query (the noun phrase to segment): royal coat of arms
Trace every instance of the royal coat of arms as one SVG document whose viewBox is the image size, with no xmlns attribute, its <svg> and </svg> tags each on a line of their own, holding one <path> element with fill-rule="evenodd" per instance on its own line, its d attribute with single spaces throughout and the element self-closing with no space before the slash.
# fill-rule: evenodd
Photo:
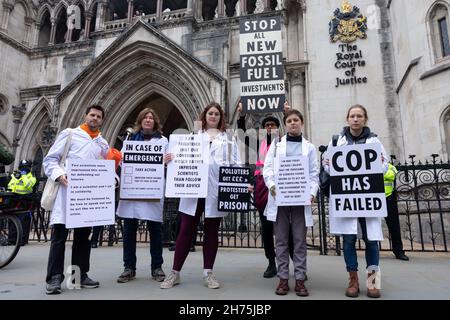
<svg viewBox="0 0 450 320">
<path fill-rule="evenodd" d="M 351 6 L 347 1 L 343 1 L 341 8 L 337 8 L 334 12 L 334 16 L 329 23 L 329 28 L 330 38 L 331 42 L 335 42 L 340 41 L 345 43 L 349 43 L 354 41 L 358 38 L 364 39 L 368 36 L 366 35 L 367 27 L 367 19 L 364 15 L 360 13 L 360 9 L 355 6 Z"/>
</svg>

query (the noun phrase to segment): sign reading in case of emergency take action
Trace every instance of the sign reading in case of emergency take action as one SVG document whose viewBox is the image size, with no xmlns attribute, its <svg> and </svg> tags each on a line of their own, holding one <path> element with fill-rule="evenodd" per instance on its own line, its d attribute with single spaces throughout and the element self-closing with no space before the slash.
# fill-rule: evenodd
<svg viewBox="0 0 450 320">
<path fill-rule="evenodd" d="M 66 196 L 66 228 L 73 228 L 97 226 L 110 225 L 115 223 L 115 163 L 111 160 L 81 160 L 69 160 L 67 169 L 68 184 Z"/>
<path fill-rule="evenodd" d="M 251 20 L 241 20 L 240 25 L 240 80 L 241 102 L 243 103 L 244 111 L 248 113 L 262 113 L 282 111 L 285 100 L 285 93 L 282 44 L 281 23 L 280 17 L 265 17 Z"/>
<path fill-rule="evenodd" d="M 218 199 L 218 212 L 245 212 L 249 210 L 250 200 L 250 194 L 248 190 L 250 175 L 250 168 L 240 167 L 220 167 L 219 172 Z"/>
<path fill-rule="evenodd" d="M 164 194 L 164 169 L 163 158 L 167 145 L 159 142 L 145 141 L 125 141 L 122 148 L 123 156 L 121 175 L 120 198 L 123 199 L 162 199 Z"/>
<path fill-rule="evenodd" d="M 171 134 L 169 140 L 169 153 L 173 154 L 174 159 L 168 163 L 167 171 L 166 197 L 191 198 L 206 198 L 207 194 L 209 165 L 209 149 L 208 136 L 203 134 L 192 134 L 188 135 L 178 134 Z"/>
<path fill-rule="evenodd" d="M 330 202 L 331 206 L 330 215 L 337 217 L 383 217 L 387 216 L 386 205 L 386 199 L 384 190 L 383 167 L 381 157 L 381 146 L 378 144 L 363 144 L 359 145 L 343 146 L 330 148 L 330 185 L 331 189 Z"/>
</svg>

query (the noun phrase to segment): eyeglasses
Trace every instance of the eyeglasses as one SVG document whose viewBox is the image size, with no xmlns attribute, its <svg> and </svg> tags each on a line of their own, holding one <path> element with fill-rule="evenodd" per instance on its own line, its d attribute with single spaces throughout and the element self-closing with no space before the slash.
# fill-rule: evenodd
<svg viewBox="0 0 450 320">
<path fill-rule="evenodd" d="M 266 128 L 277 127 L 276 123 L 274 122 L 266 122 L 264 127 Z"/>
</svg>

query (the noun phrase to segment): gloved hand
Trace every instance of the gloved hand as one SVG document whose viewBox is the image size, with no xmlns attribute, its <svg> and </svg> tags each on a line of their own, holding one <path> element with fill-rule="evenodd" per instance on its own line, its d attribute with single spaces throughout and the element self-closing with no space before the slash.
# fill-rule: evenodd
<svg viewBox="0 0 450 320">
<path fill-rule="evenodd" d="M 13 173 L 14 177 L 17 179 L 19 179 L 21 176 L 21 172 L 17 170 L 16 169 Z"/>
</svg>

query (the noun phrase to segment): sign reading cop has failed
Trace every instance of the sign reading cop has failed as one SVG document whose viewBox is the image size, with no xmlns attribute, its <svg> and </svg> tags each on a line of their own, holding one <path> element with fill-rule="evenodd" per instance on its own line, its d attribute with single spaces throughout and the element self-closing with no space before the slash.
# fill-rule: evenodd
<svg viewBox="0 0 450 320">
<path fill-rule="evenodd" d="M 249 210 L 250 198 L 250 192 L 249 194 L 248 189 L 250 178 L 250 168 L 242 167 L 220 167 L 219 172 L 218 199 L 218 212 L 244 212 Z"/>
<path fill-rule="evenodd" d="M 384 217 L 387 215 L 383 176 L 383 167 L 381 157 L 381 146 L 378 144 L 363 144 L 357 145 L 334 147 L 330 149 L 330 180 L 331 194 L 330 198 L 331 208 L 330 215 L 337 217 Z"/>
<path fill-rule="evenodd" d="M 209 149 L 208 136 L 204 134 L 187 135 L 179 134 L 171 134 L 169 140 L 169 153 L 173 154 L 174 159 L 168 163 L 167 172 L 166 197 L 193 198 L 205 198 L 207 195 L 209 164 Z"/>
<path fill-rule="evenodd" d="M 121 199 L 162 199 L 164 192 L 164 168 L 163 159 L 165 151 L 167 147 L 166 143 L 147 141 L 125 141 L 122 149 L 123 155 L 123 159 L 121 173 L 121 178 L 120 195 Z"/>
<path fill-rule="evenodd" d="M 311 203 L 310 195 L 309 162 L 308 157 L 304 156 L 278 156 L 275 160 L 276 171 L 277 173 L 275 177 L 277 189 L 276 202 L 277 206 L 287 206 L 310 205 Z"/>
<path fill-rule="evenodd" d="M 240 25 L 240 77 L 241 101 L 243 104 L 245 112 L 252 113 L 264 113 L 269 112 L 282 111 L 285 100 L 285 93 L 282 50 L 281 17 L 264 17 L 264 18 L 241 20 Z"/>
</svg>

